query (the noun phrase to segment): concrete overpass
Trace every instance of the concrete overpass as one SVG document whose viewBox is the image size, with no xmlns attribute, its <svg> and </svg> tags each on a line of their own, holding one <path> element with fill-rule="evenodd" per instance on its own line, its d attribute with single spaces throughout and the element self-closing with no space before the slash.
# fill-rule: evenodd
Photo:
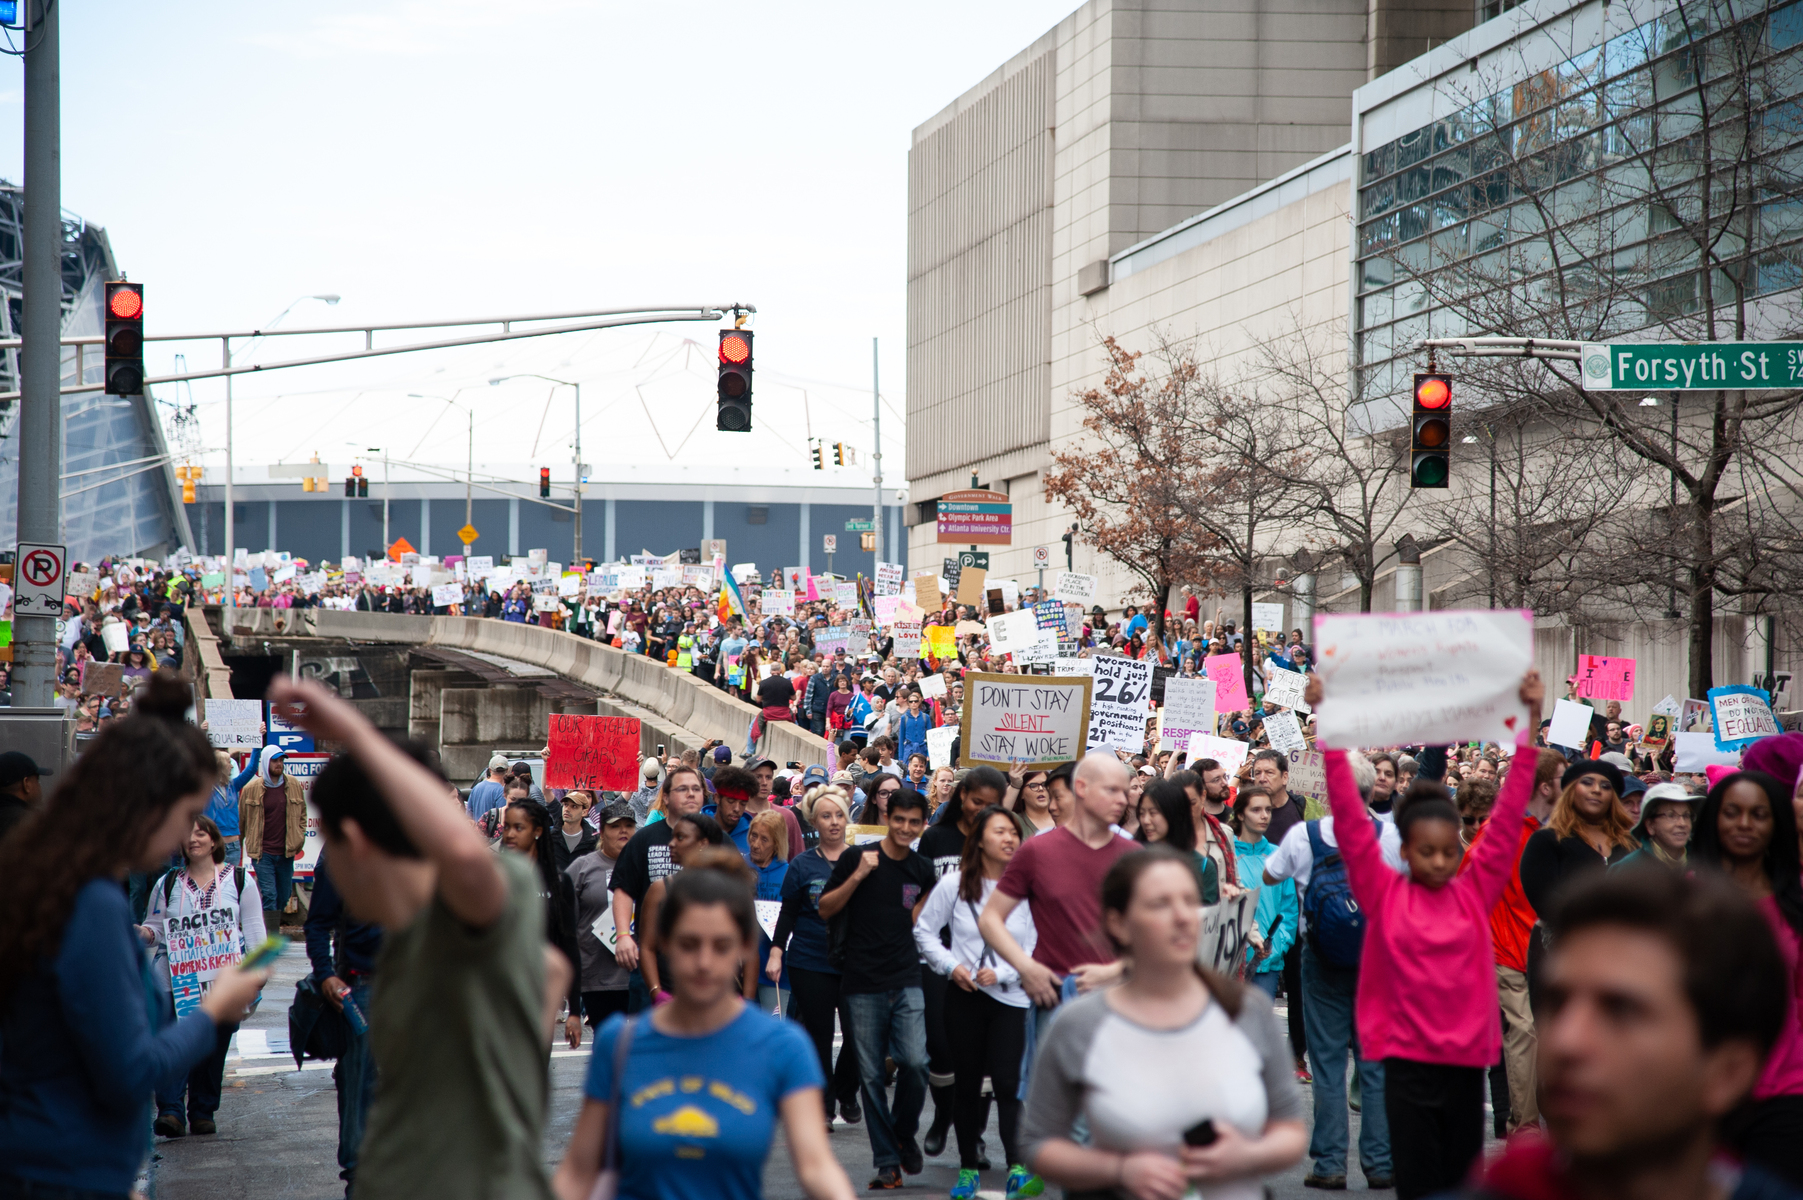
<svg viewBox="0 0 1803 1200">
<path fill-rule="evenodd" d="M 463 787 L 478 777 L 494 751 L 531 751 L 545 745 L 551 713 L 582 713 L 640 718 L 642 751 L 698 749 L 717 738 L 741 756 L 756 708 L 660 662 L 564 632 L 486 618 L 417 616 L 323 610 L 239 609 L 230 641 L 219 636 L 220 609 L 208 609 L 206 622 L 190 618 L 191 666 L 203 695 L 257 697 L 275 672 L 295 673 L 333 687 L 387 732 L 422 738 L 438 748 L 446 775 Z M 835 755 L 829 742 L 788 723 L 767 728 L 757 749 L 779 763 L 830 764 Z"/>
</svg>

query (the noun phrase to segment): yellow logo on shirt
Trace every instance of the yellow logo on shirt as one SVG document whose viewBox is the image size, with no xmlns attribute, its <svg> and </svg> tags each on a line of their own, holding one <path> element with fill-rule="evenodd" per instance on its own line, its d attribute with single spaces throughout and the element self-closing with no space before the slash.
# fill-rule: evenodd
<svg viewBox="0 0 1803 1200">
<path fill-rule="evenodd" d="M 719 1135 L 718 1121 L 700 1108 L 686 1104 L 666 1116 L 655 1119 L 653 1127 L 656 1133 L 682 1137 L 696 1137 L 713 1138 Z"/>
</svg>

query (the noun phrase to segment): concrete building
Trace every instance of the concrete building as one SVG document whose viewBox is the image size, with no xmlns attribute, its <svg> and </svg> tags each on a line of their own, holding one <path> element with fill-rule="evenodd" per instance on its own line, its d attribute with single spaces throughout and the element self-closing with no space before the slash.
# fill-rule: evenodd
<svg viewBox="0 0 1803 1200">
<path fill-rule="evenodd" d="M 818 574 L 829 569 L 823 537 L 838 538 L 831 569 L 840 574 L 872 573 L 872 554 L 859 551 L 859 533 L 845 531 L 846 521 L 870 521 L 874 496 L 868 477 L 853 469 L 808 470 L 761 465 L 736 467 L 597 463 L 583 499 L 584 555 L 605 562 L 646 551 L 663 554 L 722 538 L 729 564 L 756 562 L 762 571 L 805 564 Z M 383 545 L 383 494 L 388 493 L 389 540 L 404 537 L 421 553 L 442 556 L 463 552 L 457 533 L 465 523 L 465 486 L 397 467 L 385 486 L 377 459 L 366 498 L 345 498 L 342 485 L 349 466 L 320 466 L 331 487 L 326 493 L 303 493 L 298 478 L 269 478 L 267 467 L 241 467 L 234 487 L 236 542 L 246 550 L 279 549 L 313 561 L 368 555 Z M 480 535 L 471 552 L 499 557 L 546 547 L 556 562 L 570 559 L 574 525 L 568 480 L 553 483 L 552 507 L 539 502 L 537 484 L 494 482 L 474 492 L 470 520 Z M 223 484 L 202 483 L 188 513 L 198 551 L 217 554 L 225 550 Z M 906 548 L 902 523 L 906 492 L 889 488 L 884 495 L 885 561 Z M 478 463 L 477 474 L 526 480 L 536 473 L 529 467 Z"/>
</svg>

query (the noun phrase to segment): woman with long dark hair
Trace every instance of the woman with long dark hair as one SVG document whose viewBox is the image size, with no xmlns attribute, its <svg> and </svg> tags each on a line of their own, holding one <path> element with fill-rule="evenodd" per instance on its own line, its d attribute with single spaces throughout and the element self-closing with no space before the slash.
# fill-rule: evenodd
<svg viewBox="0 0 1803 1200">
<path fill-rule="evenodd" d="M 886 825 L 887 800 L 906 786 L 902 779 L 885 772 L 876 774 L 866 795 L 866 799 L 858 814 L 857 823 L 867 825 Z"/>
<path fill-rule="evenodd" d="M 1016 1136 L 1020 1112 L 1018 1095 L 1028 1000 L 1016 971 L 986 944 L 978 927 L 978 916 L 1025 835 L 1023 819 L 993 804 L 977 813 L 964 844 L 959 870 L 941 877 L 915 921 L 914 940 L 929 969 L 957 986 L 947 988 L 943 1001 L 943 1020 L 954 1077 L 954 1121 L 960 1158 L 960 1175 L 950 1194 L 953 1200 L 972 1200 L 979 1182 L 978 1142 L 988 1112 L 981 1095 L 984 1076 L 991 1078 L 1008 1172 L 1005 1195 L 1010 1200 L 1037 1195 L 1044 1189 L 1025 1167 Z M 1011 909 L 1005 926 L 1029 954 L 1037 940 L 1027 902 Z M 949 928 L 950 946 L 942 943 L 937 930 Z"/>
<path fill-rule="evenodd" d="M 1798 1000 L 1803 988 L 1799 949 L 1803 942 L 1803 883 L 1800 879 L 1798 833 L 1790 786 L 1760 771 L 1738 771 L 1723 778 L 1710 789 L 1695 822 L 1688 860 L 1699 869 L 1718 869 L 1756 901 L 1770 925 L 1784 959 L 1791 984 L 1786 1020 L 1748 1105 L 1732 1117 L 1723 1133 L 1741 1156 L 1778 1174 L 1794 1187 L 1803 1186 L 1803 1029 L 1799 1029 Z"/>
<path fill-rule="evenodd" d="M 147 1002 L 151 969 L 122 885 L 128 872 L 159 870 L 190 835 L 219 775 L 207 737 L 184 719 L 192 691 L 171 672 L 151 677 L 130 716 L 110 723 L 63 772 L 55 792 L 0 842 L 0 905 L 9 917 L 0 927 L 0 1194 L 70 1192 L 122 1198 L 130 1193 L 147 1152 L 153 1090 L 158 1083 L 197 1065 L 216 1049 L 218 1028 L 239 1020 L 269 975 L 233 967 L 217 976 L 196 1010 L 157 1030 Z"/>
<path fill-rule="evenodd" d="M 580 957 L 575 934 L 576 905 L 574 887 L 558 866 L 552 840 L 555 835 L 546 806 L 529 798 L 515 798 L 504 809 L 501 842 L 504 849 L 533 858 L 539 875 L 541 897 L 546 907 L 546 939 L 564 955 L 571 968 L 565 1032 L 570 1049 L 581 1045 L 581 1018 Z"/>
<path fill-rule="evenodd" d="M 1143 844 L 1162 844 L 1189 857 L 1196 876 L 1201 903 L 1205 905 L 1219 903 L 1221 877 L 1215 859 L 1196 851 L 1197 838 L 1190 797 L 1187 791 L 1173 780 L 1159 780 L 1138 799 L 1139 821 L 1135 839 Z"/>
<path fill-rule="evenodd" d="M 1202 906 L 1191 855 L 1156 844 L 1116 859 L 1100 885 L 1103 929 L 1129 968 L 1119 986 L 1091 992 L 1064 1004 L 1041 1041 L 1032 1070 L 1023 1129 L 1027 1166 L 1068 1191 L 1174 1199 L 1194 1188 L 1213 1200 L 1261 1200 L 1263 1179 L 1297 1163 L 1306 1148 L 1301 1099 L 1285 1037 L 1266 995 L 1198 966 Z M 1088 1144 L 1074 1142 L 1070 1132 L 1079 1115 L 1087 1119 Z"/>
</svg>

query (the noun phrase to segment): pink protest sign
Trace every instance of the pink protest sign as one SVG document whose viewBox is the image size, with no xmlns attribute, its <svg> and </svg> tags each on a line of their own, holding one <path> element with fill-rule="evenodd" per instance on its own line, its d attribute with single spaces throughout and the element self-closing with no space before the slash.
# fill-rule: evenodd
<svg viewBox="0 0 1803 1200">
<path fill-rule="evenodd" d="M 1206 677 L 1216 685 L 1215 708 L 1217 712 L 1230 712 L 1248 710 L 1252 707 L 1245 685 L 1243 660 L 1237 652 L 1207 657 L 1204 661 Z"/>
<path fill-rule="evenodd" d="M 1633 658 L 1586 655 L 1579 655 L 1578 669 L 1575 678 L 1575 693 L 1576 697 L 1627 702 L 1632 700 L 1636 662 Z"/>
</svg>

